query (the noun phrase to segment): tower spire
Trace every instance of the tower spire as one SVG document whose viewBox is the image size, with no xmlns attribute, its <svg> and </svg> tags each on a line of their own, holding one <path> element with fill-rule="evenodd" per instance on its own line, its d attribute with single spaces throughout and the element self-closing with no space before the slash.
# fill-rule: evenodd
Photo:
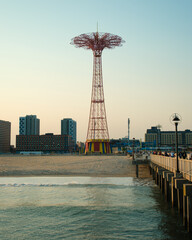
<svg viewBox="0 0 192 240">
<path fill-rule="evenodd" d="M 96 38 L 97 43 L 99 38 L 98 25 L 98 21 L 97 23 L 97 27 Z"/>
</svg>

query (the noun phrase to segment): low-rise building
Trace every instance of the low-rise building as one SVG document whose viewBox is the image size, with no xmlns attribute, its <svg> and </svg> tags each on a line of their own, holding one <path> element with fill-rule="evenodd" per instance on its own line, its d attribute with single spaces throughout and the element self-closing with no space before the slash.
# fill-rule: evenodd
<svg viewBox="0 0 192 240">
<path fill-rule="evenodd" d="M 192 131 L 188 130 L 186 130 L 185 139 L 187 145 L 192 145 Z"/>
<path fill-rule="evenodd" d="M 73 152 L 75 149 L 75 144 L 71 136 L 67 135 L 55 135 L 51 133 L 47 133 L 49 134 L 41 135 L 17 135 L 16 138 L 16 151 L 33 151 L 52 152 Z"/>
<path fill-rule="evenodd" d="M 147 129 L 147 131 L 145 135 L 145 142 L 150 143 L 154 145 L 155 145 L 159 146 L 161 141 L 160 134 L 160 129 L 156 127 L 151 127 L 151 129 Z"/>
<path fill-rule="evenodd" d="M 150 143 L 154 146 L 158 147 L 167 146 L 171 146 L 175 145 L 175 140 L 176 138 L 175 131 L 161 131 L 159 128 L 155 127 L 151 127 L 151 129 L 147 129 L 145 136 L 145 142 Z M 178 143 L 180 146 L 184 146 L 187 147 L 191 145 L 192 145 L 192 131 L 188 130 L 184 130 L 186 131 L 178 131 Z"/>
<path fill-rule="evenodd" d="M 140 148 L 141 146 L 141 141 L 138 139 L 133 139 L 124 138 L 120 139 L 111 139 L 110 141 L 110 145 L 113 153 L 122 152 L 124 148 L 125 149 L 132 149 L 134 148 L 135 150 Z"/>
</svg>

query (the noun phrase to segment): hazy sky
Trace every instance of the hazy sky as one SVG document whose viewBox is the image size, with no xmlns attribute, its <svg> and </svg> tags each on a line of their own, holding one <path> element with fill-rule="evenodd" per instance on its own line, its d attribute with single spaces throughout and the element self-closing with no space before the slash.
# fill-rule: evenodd
<svg viewBox="0 0 192 240">
<path fill-rule="evenodd" d="M 103 50 L 103 75 L 105 100 L 110 138 L 120 138 L 127 135 L 127 117 L 131 119 L 131 138 L 144 138 L 146 129 L 161 123 L 163 130 L 174 130 L 169 120 L 171 114 L 177 111 L 182 117 L 182 123 L 178 128 L 182 130 L 192 129 L 192 109 L 191 105 L 192 85 L 191 77 L 192 73 L 192 0 L 69 0 L 0 0 L 0 84 L 1 88 L 0 99 L 0 119 L 10 121 L 12 125 L 12 143 L 15 143 L 15 135 L 19 133 L 19 117 L 31 114 L 37 115 L 40 120 L 40 134 L 51 132 L 60 135 L 60 123 L 61 119 L 70 117 L 77 121 L 77 140 L 85 141 L 87 130 L 91 96 L 93 55 L 91 51 L 76 48 L 70 44 L 71 38 L 81 34 L 96 31 L 97 21 L 99 25 L 99 31 L 120 35 L 126 42 L 122 47 L 118 47 L 112 50 Z"/>
</svg>

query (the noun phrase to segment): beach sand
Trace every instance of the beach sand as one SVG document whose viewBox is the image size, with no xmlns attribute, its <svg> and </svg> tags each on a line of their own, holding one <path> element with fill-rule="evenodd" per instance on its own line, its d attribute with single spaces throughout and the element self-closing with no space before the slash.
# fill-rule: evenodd
<svg viewBox="0 0 192 240">
<path fill-rule="evenodd" d="M 58 155 L 36 156 L 10 155 L 0 155 L 0 176 L 86 176 L 109 177 L 135 177 L 136 175 L 135 165 L 132 165 L 132 159 L 126 156 L 108 155 L 110 156 L 102 155 L 97 156 L 75 155 Z"/>
</svg>

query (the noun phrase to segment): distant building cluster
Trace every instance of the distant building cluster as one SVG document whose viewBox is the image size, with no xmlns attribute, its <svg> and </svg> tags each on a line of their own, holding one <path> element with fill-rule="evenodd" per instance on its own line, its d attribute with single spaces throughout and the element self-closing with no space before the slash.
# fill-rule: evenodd
<svg viewBox="0 0 192 240">
<path fill-rule="evenodd" d="M 45 153 L 54 152 L 71 152 L 75 151 L 76 143 L 76 122 L 70 118 L 68 118 L 61 120 L 61 135 L 55 135 L 52 133 L 48 133 L 44 135 L 39 135 L 40 129 L 40 121 L 37 117 L 36 115 L 28 115 L 25 117 L 20 117 L 19 126 L 19 135 L 16 136 L 16 151 L 22 152 L 25 151 L 41 151 Z"/>
<path fill-rule="evenodd" d="M 83 153 L 85 149 L 84 148 L 84 143 L 78 142 L 76 136 L 77 126 L 76 122 L 71 118 L 65 118 L 61 120 L 61 135 L 56 135 L 52 133 L 47 133 L 43 135 L 40 135 L 40 119 L 38 119 L 36 115 L 27 115 L 24 117 L 19 117 L 19 135 L 16 136 L 16 149 L 14 146 L 10 146 L 11 136 L 11 123 L 7 121 L 0 120 L 0 153 L 8 153 L 14 149 L 14 152 L 34 152 L 53 153 L 51 152 L 60 153 L 64 153 L 77 151 Z M 163 131 L 157 126 L 152 126 L 151 128 L 146 130 L 145 137 L 145 141 L 143 142 L 139 139 L 129 139 L 129 137 L 118 139 L 110 139 L 110 146 L 113 153 L 117 153 L 126 151 L 130 152 L 133 148 L 138 149 L 155 149 L 159 148 L 174 149 L 175 147 L 175 131 Z M 180 148 L 185 148 L 192 149 L 192 131 L 188 130 L 183 131 L 178 131 L 178 143 Z"/>
<path fill-rule="evenodd" d="M 27 115 L 24 117 L 19 117 L 19 135 L 16 136 L 16 147 L 15 152 L 42 152 L 46 153 L 55 152 L 59 153 L 72 152 L 76 151 L 76 121 L 70 118 L 64 118 L 61 122 L 61 135 L 55 135 L 52 133 L 47 133 L 43 135 L 40 135 L 40 121 L 36 115 Z M 11 123 L 7 121 L 0 120 L 0 153 L 6 153 L 10 152 L 11 146 L 10 147 L 11 133 Z"/>
<path fill-rule="evenodd" d="M 145 143 L 152 146 L 157 147 L 170 146 L 174 146 L 175 144 L 175 131 L 162 131 L 157 127 L 151 127 L 151 129 L 147 129 L 145 136 Z M 184 130 L 186 131 L 178 131 L 178 143 L 180 146 L 187 147 L 192 146 L 192 131 L 188 130 Z"/>
</svg>

